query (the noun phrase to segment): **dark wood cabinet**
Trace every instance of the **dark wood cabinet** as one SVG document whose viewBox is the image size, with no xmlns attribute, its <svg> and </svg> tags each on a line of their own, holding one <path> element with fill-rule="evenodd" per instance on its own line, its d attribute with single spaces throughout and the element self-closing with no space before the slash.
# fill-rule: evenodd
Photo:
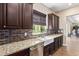
<svg viewBox="0 0 79 59">
<path fill-rule="evenodd" d="M 0 30 L 1 28 L 4 29 L 20 29 L 18 28 L 23 29 L 21 28 L 28 29 L 32 29 L 32 4 L 26 3 L 0 3 Z"/>
<path fill-rule="evenodd" d="M 54 38 L 54 42 L 51 43 L 45 46 L 44 45 L 43 54 L 45 56 L 53 55 L 59 48 L 63 46 L 63 36 L 59 36 L 59 37 Z"/>
<path fill-rule="evenodd" d="M 54 52 L 54 42 L 50 44 L 49 47 L 49 53 L 51 56 Z"/>
<path fill-rule="evenodd" d="M 57 15 L 53 14 L 48 14 L 48 27 L 49 31 L 50 29 L 54 32 L 53 33 L 57 34 L 59 29 L 59 17 Z"/>
<path fill-rule="evenodd" d="M 63 46 L 63 36 L 60 36 L 60 41 L 59 45 L 60 47 Z"/>
<path fill-rule="evenodd" d="M 44 46 L 43 53 L 44 56 L 49 56 L 49 45 L 45 45 L 47 46 Z"/>
<path fill-rule="evenodd" d="M 38 14 L 33 13 L 33 24 L 35 24 L 39 25 L 40 23 L 40 18 Z"/>
<path fill-rule="evenodd" d="M 53 42 L 49 44 L 45 46 L 44 45 L 44 49 L 43 52 L 44 56 L 48 56 L 53 54 L 54 52 L 54 43 Z"/>
<path fill-rule="evenodd" d="M 6 10 L 5 8 L 6 19 L 4 19 L 5 23 L 5 25 L 4 23 L 5 28 L 12 29 L 21 28 L 21 19 L 22 21 L 21 16 L 22 18 L 21 13 L 21 7 L 19 3 L 7 3 L 9 4 L 5 4 Z"/>
<path fill-rule="evenodd" d="M 30 49 L 28 48 L 29 49 L 25 49 L 12 54 L 8 55 L 9 56 L 30 56 Z"/>
<path fill-rule="evenodd" d="M 63 36 L 59 36 L 61 37 L 58 37 L 54 39 L 54 48 L 55 46 L 54 50 L 57 51 L 62 45 L 63 47 Z"/>
<path fill-rule="evenodd" d="M 32 4 L 23 4 L 23 28 L 28 29 L 32 29 L 32 21 L 33 23 L 32 19 L 32 15 L 33 11 L 32 8 Z"/>
<path fill-rule="evenodd" d="M 3 5 L 4 4 L 0 3 L 0 29 L 4 28 L 2 27 L 3 25 Z"/>
<path fill-rule="evenodd" d="M 48 29 L 53 29 L 53 18 L 52 14 L 48 14 Z"/>
<path fill-rule="evenodd" d="M 45 17 L 44 15 L 40 17 L 40 21 L 41 25 L 46 25 L 46 15 Z"/>
<path fill-rule="evenodd" d="M 54 43 L 55 47 L 54 50 L 57 51 L 59 45 L 58 44 L 58 38 L 56 38 L 54 39 Z"/>
<path fill-rule="evenodd" d="M 35 10 L 33 10 L 33 24 L 42 25 L 46 25 L 46 15 L 42 13 Z"/>
<path fill-rule="evenodd" d="M 55 15 L 54 16 L 54 25 L 53 29 L 55 30 L 55 34 L 57 34 L 59 29 L 59 17 Z"/>
</svg>

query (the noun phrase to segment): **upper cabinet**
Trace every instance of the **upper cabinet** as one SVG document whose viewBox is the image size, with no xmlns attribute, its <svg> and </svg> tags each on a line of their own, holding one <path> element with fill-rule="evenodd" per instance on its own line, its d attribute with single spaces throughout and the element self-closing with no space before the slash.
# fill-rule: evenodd
<svg viewBox="0 0 79 59">
<path fill-rule="evenodd" d="M 42 15 L 40 19 L 41 26 L 42 25 L 46 25 L 46 16 L 44 15 Z"/>
<path fill-rule="evenodd" d="M 1 28 L 4 29 L 23 29 L 21 28 L 28 29 L 32 29 L 32 4 L 27 4 L 29 3 L 24 4 L 26 3 L 2 3 L 4 4 L 0 4 L 0 30 Z"/>
<path fill-rule="evenodd" d="M 0 4 L 0 29 L 2 29 L 3 23 L 3 6 L 1 2 Z"/>
<path fill-rule="evenodd" d="M 46 25 L 46 15 L 42 13 L 35 10 L 33 10 L 33 24 L 44 25 Z"/>
<path fill-rule="evenodd" d="M 54 14 L 48 14 L 48 29 L 51 29 L 54 33 L 58 33 L 59 27 L 59 16 L 58 16 Z"/>
<path fill-rule="evenodd" d="M 48 29 L 53 29 L 53 16 L 50 14 L 48 14 Z"/>
<path fill-rule="evenodd" d="M 5 14 L 6 19 L 4 19 L 5 21 L 5 25 L 4 23 L 5 28 L 14 28 L 12 29 L 17 28 L 21 28 L 21 23 L 20 23 L 22 19 L 19 17 L 23 17 L 21 16 L 21 12 L 20 9 L 21 11 L 20 4 L 15 3 L 17 4 L 13 3 L 7 3 L 9 4 L 5 4 L 5 11 L 4 11 L 6 15 Z"/>
<path fill-rule="evenodd" d="M 54 29 L 59 29 L 59 17 L 55 15 L 54 16 Z"/>
<path fill-rule="evenodd" d="M 32 4 L 23 4 L 23 28 L 28 29 L 32 29 L 32 21 L 33 23 L 32 19 L 32 15 L 33 11 L 32 8 Z"/>
</svg>

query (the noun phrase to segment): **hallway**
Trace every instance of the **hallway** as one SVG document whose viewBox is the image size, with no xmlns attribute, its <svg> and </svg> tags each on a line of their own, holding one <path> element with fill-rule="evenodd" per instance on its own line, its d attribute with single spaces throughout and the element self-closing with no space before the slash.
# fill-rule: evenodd
<svg viewBox="0 0 79 59">
<path fill-rule="evenodd" d="M 55 54 L 52 55 L 57 56 L 79 56 L 79 38 L 73 37 L 68 37 L 67 40 L 67 46 L 64 46 L 59 49 Z"/>
</svg>

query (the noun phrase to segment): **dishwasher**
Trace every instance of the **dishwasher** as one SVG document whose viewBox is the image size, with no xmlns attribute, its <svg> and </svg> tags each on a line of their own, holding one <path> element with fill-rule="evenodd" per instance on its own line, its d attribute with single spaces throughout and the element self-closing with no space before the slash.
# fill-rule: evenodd
<svg viewBox="0 0 79 59">
<path fill-rule="evenodd" d="M 30 48 L 30 56 L 43 56 L 43 49 L 44 43 L 40 43 L 36 45 L 35 45 Z"/>
</svg>

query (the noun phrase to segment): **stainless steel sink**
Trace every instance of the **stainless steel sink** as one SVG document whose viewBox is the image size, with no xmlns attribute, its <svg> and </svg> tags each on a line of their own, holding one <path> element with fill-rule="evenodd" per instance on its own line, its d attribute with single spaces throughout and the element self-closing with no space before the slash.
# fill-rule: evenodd
<svg viewBox="0 0 79 59">
<path fill-rule="evenodd" d="M 55 41 L 54 40 L 54 39 L 48 36 L 44 36 L 46 37 L 41 37 L 43 38 L 39 39 L 44 41 L 44 46 L 45 46 Z"/>
</svg>

